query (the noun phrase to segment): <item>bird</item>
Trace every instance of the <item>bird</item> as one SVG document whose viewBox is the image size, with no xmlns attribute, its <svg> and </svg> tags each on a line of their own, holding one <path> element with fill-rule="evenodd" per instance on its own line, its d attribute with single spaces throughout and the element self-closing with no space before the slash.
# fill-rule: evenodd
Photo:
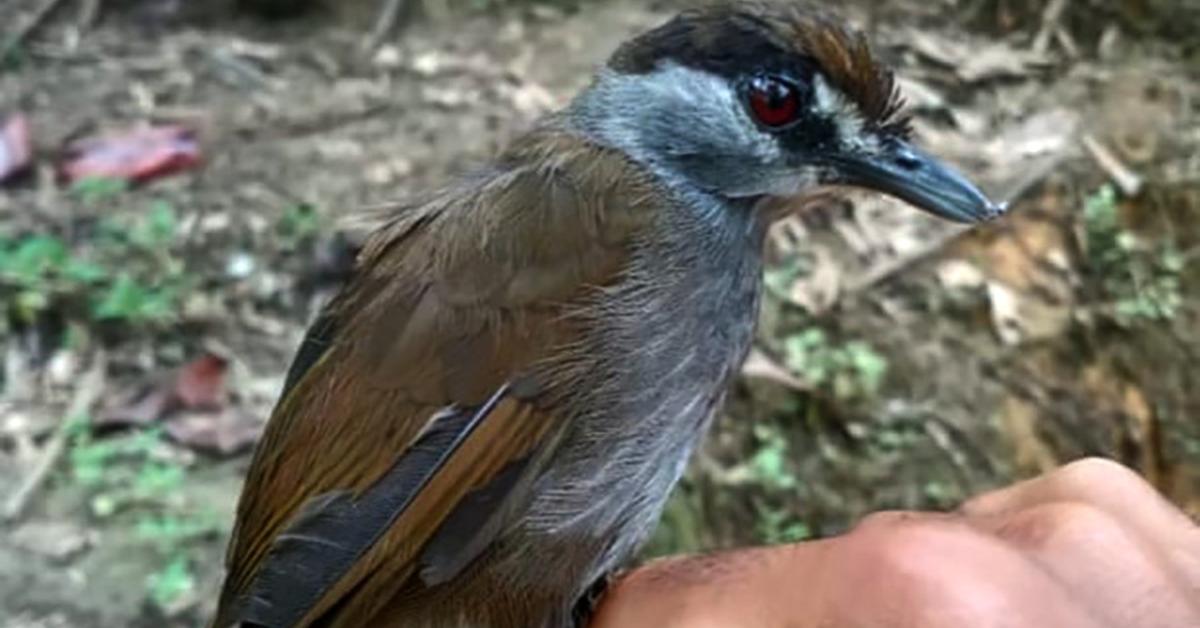
<svg viewBox="0 0 1200 628">
<path fill-rule="evenodd" d="M 689 9 L 621 44 L 568 105 L 536 122 L 480 168 L 388 212 L 364 243 L 343 286 L 315 318 L 301 343 L 249 467 L 226 556 L 226 574 L 212 627 L 558 628 L 583 625 L 606 583 L 635 557 L 718 410 L 751 344 L 760 294 L 766 229 L 779 212 L 823 188 L 859 188 L 888 195 L 947 220 L 969 223 L 991 220 L 1006 211 L 960 173 L 915 145 L 894 74 L 878 59 L 862 34 L 813 5 L 736 2 Z"/>
</svg>

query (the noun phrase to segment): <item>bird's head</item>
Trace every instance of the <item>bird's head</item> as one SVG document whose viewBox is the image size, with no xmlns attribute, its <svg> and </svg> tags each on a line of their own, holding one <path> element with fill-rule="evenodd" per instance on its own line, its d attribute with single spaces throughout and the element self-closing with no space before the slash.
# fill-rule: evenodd
<svg viewBox="0 0 1200 628">
<path fill-rule="evenodd" d="M 689 11 L 623 44 L 567 113 L 574 124 L 668 177 L 726 198 L 791 197 L 818 185 L 850 185 L 884 192 L 946 219 L 973 223 L 1003 212 L 966 179 L 909 143 L 909 127 L 892 73 L 875 58 L 862 36 L 846 29 L 839 21 L 804 6 L 737 3 Z"/>
</svg>

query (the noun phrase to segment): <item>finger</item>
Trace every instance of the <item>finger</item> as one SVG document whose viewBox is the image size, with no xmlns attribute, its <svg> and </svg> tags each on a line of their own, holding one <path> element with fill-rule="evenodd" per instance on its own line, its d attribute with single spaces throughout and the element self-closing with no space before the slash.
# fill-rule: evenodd
<svg viewBox="0 0 1200 628">
<path fill-rule="evenodd" d="M 1039 568 L 1011 546 L 976 529 L 956 517 L 907 513 L 885 513 L 871 516 L 841 541 L 830 554 L 814 594 L 825 602 L 811 622 L 802 626 L 835 626 L 847 628 L 891 628 L 911 625 L 926 628 L 960 628 L 964 626 L 987 626 L 991 628 L 1018 628 L 1049 626 L 1057 628 L 1109 628 L 1048 573 Z"/>
<path fill-rule="evenodd" d="M 966 514 L 990 515 L 1057 501 L 1084 501 L 1121 518 L 1146 533 L 1174 529 L 1195 531 L 1194 523 L 1163 497 L 1139 475 L 1117 462 L 1102 458 L 1085 458 L 1063 466 L 1048 474 L 978 496 L 966 502 L 960 510 Z"/>
<path fill-rule="evenodd" d="M 1066 502 L 1082 502 L 1100 510 L 1117 520 L 1157 553 L 1164 566 L 1172 571 L 1174 576 L 1188 588 L 1194 599 L 1200 599 L 1200 531 L 1183 512 L 1173 506 L 1138 475 L 1120 464 L 1100 458 L 1090 458 L 1071 463 L 1049 474 L 974 498 L 961 507 L 960 511 L 973 521 L 1033 508 L 1046 504 Z"/>
<path fill-rule="evenodd" d="M 806 627 L 789 619 L 810 616 L 813 596 L 803 594 L 812 586 L 808 579 L 818 578 L 828 542 L 820 541 L 786 546 L 746 549 L 704 556 L 676 557 L 654 561 L 622 577 L 603 597 L 589 628 L 771 628 L 775 626 Z"/>
<path fill-rule="evenodd" d="M 1116 626 L 1133 626 L 1149 628 L 1169 628 L 1183 626 L 1200 626 L 1200 607 L 1188 583 L 1178 578 L 1152 542 L 1141 537 L 1121 520 L 1090 504 L 1069 501 L 1047 503 L 989 518 L 977 518 L 972 525 L 982 529 L 990 529 L 999 538 L 1019 549 L 1074 594 L 1077 600 Z"/>
</svg>

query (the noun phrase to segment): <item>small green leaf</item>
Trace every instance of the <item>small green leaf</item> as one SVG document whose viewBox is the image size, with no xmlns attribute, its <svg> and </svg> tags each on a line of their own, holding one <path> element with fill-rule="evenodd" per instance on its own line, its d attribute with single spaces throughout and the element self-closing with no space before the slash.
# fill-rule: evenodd
<svg viewBox="0 0 1200 628">
<path fill-rule="evenodd" d="M 146 249 L 153 250 L 160 249 L 172 243 L 178 228 L 178 220 L 173 206 L 166 202 L 160 200 L 154 202 L 146 215 L 135 224 L 130 237 L 134 243 Z"/>
<path fill-rule="evenodd" d="M 168 319 L 172 314 L 175 300 L 172 292 L 165 289 L 153 289 L 145 287 L 127 273 L 122 273 L 117 277 L 109 288 L 98 299 L 94 306 L 93 315 L 100 320 L 128 320 L 136 322 Z"/>
<path fill-rule="evenodd" d="M 109 274 L 109 270 L 103 266 L 92 261 L 75 258 L 68 260 L 63 269 L 63 276 L 68 279 L 75 282 L 87 284 L 93 284 L 98 283 L 108 278 Z"/>
<path fill-rule="evenodd" d="M 147 462 L 139 471 L 135 479 L 134 488 L 137 493 L 144 496 L 151 497 L 171 492 L 182 486 L 184 482 L 184 469 L 178 465 Z"/>
<path fill-rule="evenodd" d="M 293 248 L 316 234 L 319 230 L 321 221 L 319 215 L 313 206 L 305 203 L 301 203 L 292 206 L 285 210 L 278 223 L 276 229 L 283 243 L 286 248 Z"/>
<path fill-rule="evenodd" d="M 113 198 L 125 192 L 130 185 L 126 180 L 112 177 L 85 177 L 75 182 L 70 190 L 84 203 L 89 205 L 93 205 L 105 200 Z"/>
<path fill-rule="evenodd" d="M 158 572 L 149 577 L 148 584 L 151 600 L 161 608 L 168 608 L 195 587 L 195 581 L 190 568 L 189 562 L 184 555 L 176 555 Z"/>
<path fill-rule="evenodd" d="M 67 262 L 69 255 L 66 245 L 61 239 L 48 235 L 35 235 L 21 240 L 6 258 L 4 267 L 0 267 L 1 273 L 24 285 L 40 284 L 49 273 L 60 269 Z"/>
</svg>

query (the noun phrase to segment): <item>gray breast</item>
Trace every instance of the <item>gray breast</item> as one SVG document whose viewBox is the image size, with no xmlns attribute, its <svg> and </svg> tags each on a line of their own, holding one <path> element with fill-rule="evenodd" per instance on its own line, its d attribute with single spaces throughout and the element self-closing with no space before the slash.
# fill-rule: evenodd
<svg viewBox="0 0 1200 628">
<path fill-rule="evenodd" d="M 577 410 L 541 477 L 522 527 L 540 545 L 570 547 L 573 557 L 560 564 L 565 576 L 579 578 L 584 584 L 629 559 L 655 526 L 670 490 L 679 479 L 696 444 L 701 440 L 751 342 L 760 286 L 762 227 L 751 206 L 697 207 L 665 209 L 658 231 L 640 244 L 624 282 L 598 297 L 597 315 L 587 349 L 594 357 L 573 401 Z M 591 556 L 578 555 L 580 548 L 590 548 Z M 707 197 L 699 203 L 716 203 Z"/>
</svg>

